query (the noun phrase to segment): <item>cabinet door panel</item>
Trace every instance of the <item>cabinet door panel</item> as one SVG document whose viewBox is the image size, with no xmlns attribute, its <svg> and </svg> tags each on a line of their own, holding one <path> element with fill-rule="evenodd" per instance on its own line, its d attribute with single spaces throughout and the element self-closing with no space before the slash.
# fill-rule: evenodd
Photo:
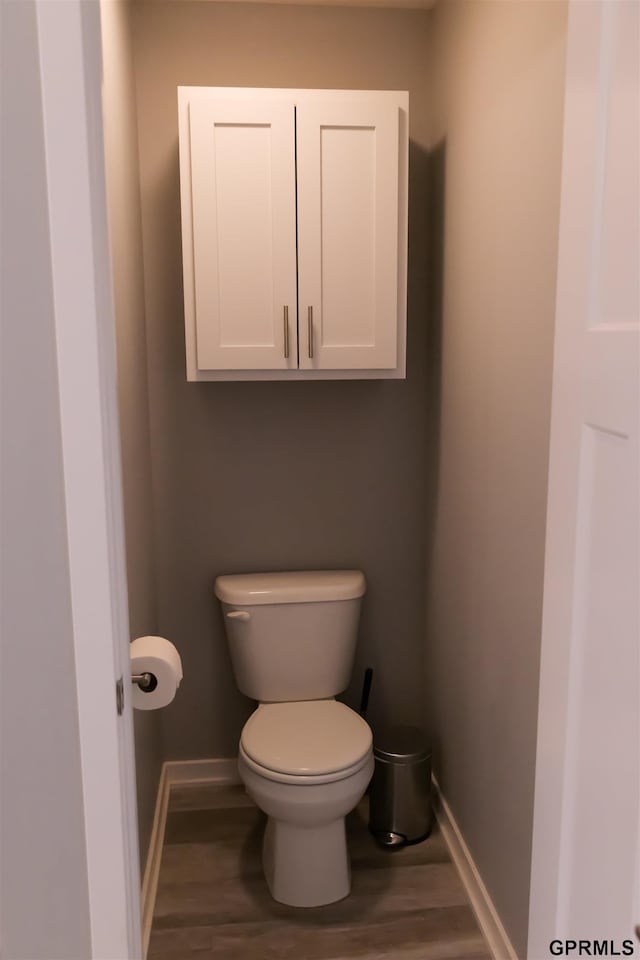
<svg viewBox="0 0 640 960">
<path fill-rule="evenodd" d="M 286 369 L 297 365 L 296 339 L 295 180 L 294 111 L 292 105 L 274 102 L 246 103 L 205 99 L 192 102 L 189 107 L 197 363 L 200 370 L 229 369 Z M 289 359 L 285 357 L 285 306 L 289 315 Z"/>
<path fill-rule="evenodd" d="M 297 110 L 298 213 L 298 253 L 300 325 L 300 367 L 307 369 L 394 369 L 397 364 L 398 297 L 398 188 L 399 108 L 379 101 L 373 96 L 369 99 L 304 103 Z"/>
</svg>

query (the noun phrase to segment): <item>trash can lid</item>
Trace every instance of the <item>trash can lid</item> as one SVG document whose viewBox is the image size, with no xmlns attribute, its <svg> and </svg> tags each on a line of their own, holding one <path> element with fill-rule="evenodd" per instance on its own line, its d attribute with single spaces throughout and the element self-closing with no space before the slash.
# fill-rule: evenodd
<svg viewBox="0 0 640 960">
<path fill-rule="evenodd" d="M 392 762 L 409 761 L 417 761 L 428 758 L 431 754 L 430 746 L 423 732 L 416 727 L 407 725 L 398 725 L 388 727 L 374 736 L 374 757 Z"/>
</svg>

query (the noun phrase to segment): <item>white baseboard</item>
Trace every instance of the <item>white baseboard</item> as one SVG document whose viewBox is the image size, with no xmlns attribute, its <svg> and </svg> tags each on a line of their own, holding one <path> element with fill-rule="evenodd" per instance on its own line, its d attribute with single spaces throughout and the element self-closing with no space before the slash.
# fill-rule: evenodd
<svg viewBox="0 0 640 960">
<path fill-rule="evenodd" d="M 489 947 L 493 960 L 518 960 L 517 954 L 503 926 L 499 916 L 452 813 L 440 790 L 438 783 L 434 778 L 434 785 L 437 793 L 436 814 L 442 834 L 467 893 L 476 918 Z"/>
<path fill-rule="evenodd" d="M 205 783 L 236 784 L 241 782 L 238 772 L 237 757 L 232 758 L 207 759 L 184 761 L 169 761 L 164 764 L 170 785 L 181 783 Z"/>
<path fill-rule="evenodd" d="M 153 822 L 141 891 L 141 916 L 143 956 L 147 956 L 154 911 L 171 789 L 175 784 L 199 783 L 235 784 L 240 782 L 236 758 L 225 758 L 188 761 L 168 761 L 163 764 L 159 781 Z"/>
<path fill-rule="evenodd" d="M 167 763 L 162 766 L 159 780 L 153 821 L 142 884 L 141 893 L 141 918 L 143 955 L 146 959 L 149 943 L 160 868 L 169 800 L 170 786 L 167 774 Z"/>
</svg>

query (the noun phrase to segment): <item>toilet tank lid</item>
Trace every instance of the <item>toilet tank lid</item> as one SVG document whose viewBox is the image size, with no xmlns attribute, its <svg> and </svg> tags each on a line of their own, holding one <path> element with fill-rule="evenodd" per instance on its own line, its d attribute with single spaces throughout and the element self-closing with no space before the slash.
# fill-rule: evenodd
<svg viewBox="0 0 640 960">
<path fill-rule="evenodd" d="M 360 597 L 365 593 L 366 583 L 362 572 L 355 570 L 335 570 L 333 571 L 303 571 L 232 575 L 219 576 L 215 582 L 214 588 L 217 597 L 227 603 L 239 605 L 258 605 L 333 601 L 354 599 Z"/>
</svg>

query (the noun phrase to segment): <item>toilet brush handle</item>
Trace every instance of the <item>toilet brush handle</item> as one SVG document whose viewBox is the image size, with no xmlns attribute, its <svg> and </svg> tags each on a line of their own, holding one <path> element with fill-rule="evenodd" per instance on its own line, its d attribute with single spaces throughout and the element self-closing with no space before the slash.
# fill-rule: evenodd
<svg viewBox="0 0 640 960">
<path fill-rule="evenodd" d="M 372 681 L 373 669 L 371 668 L 366 668 L 364 676 L 362 695 L 361 697 L 360 712 L 361 716 L 365 716 L 367 711 Z"/>
</svg>

